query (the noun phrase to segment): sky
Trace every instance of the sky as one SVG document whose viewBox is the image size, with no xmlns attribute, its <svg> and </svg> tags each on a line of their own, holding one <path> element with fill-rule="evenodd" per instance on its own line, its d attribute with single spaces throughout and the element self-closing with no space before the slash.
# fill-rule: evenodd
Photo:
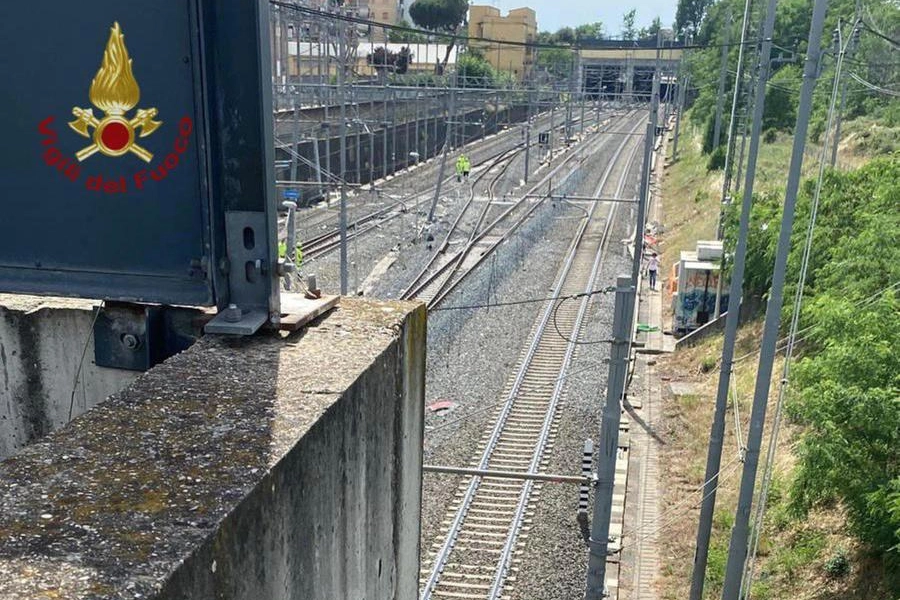
<svg viewBox="0 0 900 600">
<path fill-rule="evenodd" d="M 620 33 L 623 14 L 632 7 L 637 9 L 635 25 L 639 28 L 649 25 L 655 16 L 659 15 L 665 27 L 672 27 L 677 0 L 633 0 L 621 4 L 607 0 L 476 0 L 476 4 L 494 5 L 504 13 L 510 9 L 522 7 L 530 7 L 536 11 L 539 30 L 555 31 L 564 26 L 574 27 L 581 24 L 599 21 L 604 22 L 606 34 L 617 37 Z"/>
</svg>

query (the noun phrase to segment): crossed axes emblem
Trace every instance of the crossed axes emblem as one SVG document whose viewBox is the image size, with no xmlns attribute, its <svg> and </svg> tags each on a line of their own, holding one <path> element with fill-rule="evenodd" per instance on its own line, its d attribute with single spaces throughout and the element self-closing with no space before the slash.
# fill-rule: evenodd
<svg viewBox="0 0 900 600">
<path fill-rule="evenodd" d="M 154 132 L 163 122 L 153 120 L 158 114 L 157 108 L 139 109 L 130 121 L 121 115 L 109 114 L 100 120 L 95 117 L 91 108 L 85 109 L 74 107 L 72 113 L 77 119 L 69 123 L 70 127 L 82 136 L 93 139 L 93 143 L 77 152 L 75 157 L 81 162 L 99 151 L 108 156 L 119 156 L 130 151 L 146 162 L 152 162 L 153 154 L 135 142 L 135 133 L 140 130 L 139 137 L 143 138 Z M 90 132 L 90 127 L 94 129 L 93 136 Z"/>
</svg>

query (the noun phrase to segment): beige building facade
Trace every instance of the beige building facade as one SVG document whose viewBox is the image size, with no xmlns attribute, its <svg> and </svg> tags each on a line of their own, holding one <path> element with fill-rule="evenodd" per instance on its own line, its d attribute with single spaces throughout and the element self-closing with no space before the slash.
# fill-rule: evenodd
<svg viewBox="0 0 900 600">
<path fill-rule="evenodd" d="M 529 8 L 519 8 L 511 10 L 506 16 L 502 16 L 500 11 L 493 6 L 471 5 L 469 12 L 469 37 L 486 38 L 519 44 L 534 42 L 537 34 L 536 12 Z M 530 72 L 535 60 L 535 48 L 518 45 L 472 41 L 468 45 L 483 52 L 486 58 L 496 69 L 511 73 L 520 81 L 524 80 Z"/>
<path fill-rule="evenodd" d="M 391 25 L 397 24 L 401 18 L 400 5 L 399 0 L 360 0 L 360 6 L 367 6 L 368 10 L 368 18 L 374 21 Z M 372 36 L 372 41 L 387 42 L 387 31 L 373 27 Z"/>
</svg>

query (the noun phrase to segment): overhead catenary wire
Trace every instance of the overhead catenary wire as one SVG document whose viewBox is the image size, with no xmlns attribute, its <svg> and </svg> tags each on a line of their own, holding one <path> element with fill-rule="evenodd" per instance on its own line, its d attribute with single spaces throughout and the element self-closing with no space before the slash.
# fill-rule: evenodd
<svg viewBox="0 0 900 600">
<path fill-rule="evenodd" d="M 407 26 L 384 23 L 356 16 L 334 13 L 319 9 L 291 4 L 274 0 L 270 0 L 270 4 L 290 10 L 323 18 L 343 21 L 360 25 L 394 31 L 436 37 L 440 40 L 449 40 L 465 42 L 477 42 L 502 46 L 511 46 L 542 49 L 552 49 L 575 50 L 583 47 L 577 44 L 554 44 L 542 42 L 522 42 L 503 40 L 478 36 L 461 35 L 456 33 L 435 31 Z M 686 44 L 675 47 L 668 45 L 646 45 L 636 46 L 633 40 L 622 40 L 623 44 L 615 46 L 604 46 L 603 50 L 633 50 L 637 48 L 644 50 L 659 50 L 668 51 L 673 49 L 684 50 L 729 47 L 741 46 L 742 42 L 733 42 L 726 44 Z M 759 40 L 748 40 L 742 44 L 746 45 L 756 45 Z"/>
<path fill-rule="evenodd" d="M 900 280 L 884 288 L 864 299 L 853 304 L 858 308 L 863 308 L 878 300 L 883 295 L 891 291 L 900 290 Z M 813 334 L 812 331 L 820 326 L 817 324 L 812 324 L 798 331 L 798 334 L 807 334 L 796 339 L 795 345 L 800 343 L 810 338 Z M 759 348 L 735 359 L 733 362 L 735 364 L 743 362 L 759 354 Z M 778 341 L 777 352 L 783 352 L 787 347 L 786 342 L 790 339 L 786 336 Z"/>
<path fill-rule="evenodd" d="M 900 97 L 900 90 L 894 90 L 875 85 L 865 80 L 855 73 L 851 72 L 849 74 L 852 79 L 858 83 L 859 83 L 868 89 L 887 95 L 894 97 Z"/>
<path fill-rule="evenodd" d="M 551 302 L 562 300 L 567 300 L 580 298 L 602 294 L 610 293 L 615 291 L 615 287 L 607 287 L 590 291 L 567 295 L 549 297 L 533 298 L 502 302 L 449 306 L 439 306 L 434 308 L 430 308 L 428 312 L 438 312 L 456 310 L 472 310 L 486 308 L 486 309 L 499 307 L 520 305 L 525 304 Z"/>
</svg>

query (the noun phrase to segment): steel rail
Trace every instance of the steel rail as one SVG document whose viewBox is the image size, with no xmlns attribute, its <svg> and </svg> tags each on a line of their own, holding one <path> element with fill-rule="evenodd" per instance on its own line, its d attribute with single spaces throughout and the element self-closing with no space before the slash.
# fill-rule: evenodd
<svg viewBox="0 0 900 600">
<path fill-rule="evenodd" d="M 504 234 L 492 244 L 462 276 L 452 281 L 448 280 L 442 288 L 432 299 L 428 306 L 436 307 L 445 300 L 451 292 L 455 290 L 465 277 L 469 273 L 478 267 L 503 243 L 507 240 L 510 234 L 515 232 L 540 206 L 542 202 L 534 202 L 527 212 L 520 216 Z M 463 251 L 467 254 L 474 248 L 475 244 L 483 239 L 503 220 L 511 213 L 522 205 L 522 202 L 535 196 L 534 192 L 551 179 L 565 163 L 565 161 L 532 188 L 506 211 L 497 218 L 484 230 L 477 235 Z M 566 158 L 566 161 L 581 157 L 576 153 Z M 598 138 L 602 146 L 608 138 Z M 631 114 L 621 117 L 627 120 Z M 573 173 L 568 173 L 563 180 L 569 177 Z M 546 199 L 546 195 L 540 199 Z"/>
<path fill-rule="evenodd" d="M 370 231 L 382 223 L 392 220 L 405 212 L 412 201 L 418 199 L 413 205 L 417 208 L 422 204 L 421 198 L 429 194 L 431 187 L 415 192 L 408 198 L 391 204 L 361 217 L 349 224 L 349 228 L 353 229 L 350 235 L 351 239 Z M 339 230 L 334 229 L 303 241 L 300 246 L 303 250 L 305 258 L 318 258 L 338 248 L 339 244 Z M 511 141 L 515 142 L 512 128 L 496 137 L 490 140 L 482 147 L 472 149 L 477 152 L 486 151 L 492 151 L 498 146 L 503 146 Z M 506 148 L 496 152 L 492 152 L 483 160 L 475 164 L 476 168 L 496 160 L 499 157 L 509 153 L 512 149 Z M 376 219 L 381 219 L 377 225 L 359 229 L 362 226 Z M 444 183 L 450 183 L 456 175 L 451 175 L 445 178 Z M 549 120 L 549 114 L 538 116 L 539 120 Z M 518 148 L 522 145 L 517 142 L 514 148 Z"/>
<path fill-rule="evenodd" d="M 479 231 L 476 226 L 466 245 L 461 251 L 423 281 L 418 281 L 433 265 L 438 255 L 434 255 L 431 260 L 408 288 L 400 296 L 405 299 L 414 298 L 441 276 L 445 276 L 439 287 L 428 303 L 430 307 L 438 306 L 459 284 L 466 274 L 481 264 L 489 255 L 530 217 L 541 203 L 533 203 L 527 212 L 519 217 L 510 228 L 481 255 L 475 264 L 460 277 L 454 280 L 458 267 L 462 265 L 474 247 L 515 211 L 519 209 L 535 191 L 541 188 L 574 160 L 582 158 L 588 149 L 595 150 L 606 143 L 606 139 L 598 135 L 591 142 L 566 156 L 560 164 L 555 167 L 516 201 L 485 228 Z M 449 268 L 451 273 L 446 274 Z"/>
<path fill-rule="evenodd" d="M 555 303 L 550 302 L 543 312 L 524 358 L 491 433 L 478 465 L 478 469 L 487 469 L 505 428 L 525 379 L 537 356 L 539 347 L 547 332 L 547 326 L 556 309 Z M 442 546 L 432 561 L 431 573 L 422 592 L 421 600 L 430 600 L 439 583 L 477 492 L 481 485 L 481 478 L 473 477 L 467 487 Z M 505 578 L 511 553 L 524 516 L 523 497 L 526 505 L 531 489 L 530 481 L 519 497 L 514 518 L 507 533 L 507 538 L 490 587 L 490 598 L 496 598 Z M 585 239 L 585 234 L 591 222 L 589 218 L 583 220 L 574 238 L 566 259 L 554 285 L 554 295 L 558 295 L 567 283 L 573 266 Z M 547 442 L 562 386 L 558 381 L 554 389 L 554 397 L 546 410 L 537 445 L 532 455 L 530 472 L 535 470 L 535 461 L 539 461 Z M 603 236 L 598 245 L 592 271 L 587 286 L 591 286 L 596 276 L 602 251 L 607 241 L 615 208 L 615 204 L 610 208 Z M 624 138 L 610 161 L 598 187 L 602 191 L 631 138 Z M 635 149 L 625 166 L 618 186 L 624 186 L 635 154 Z M 567 346 L 561 369 L 566 368 L 576 345 L 570 342 Z M 580 328 L 586 306 L 583 302 L 574 323 Z M 596 203 L 589 214 L 594 212 Z"/>
<path fill-rule="evenodd" d="M 495 576 L 490 595 L 491 600 L 499 597 L 511 562 L 514 549 L 535 481 L 525 481 L 519 498 L 514 525 L 511 528 Z M 534 451 L 529 471 L 536 470 L 544 453 L 563 388 L 567 382 L 558 379 L 554 389 L 550 406 L 546 414 L 544 425 L 541 432 L 539 445 Z M 585 292 L 590 292 L 600 271 L 605 248 L 608 241 L 614 217 L 617 211 L 617 205 L 613 204 L 610 208 L 590 276 L 587 282 Z M 577 337 L 582 327 L 583 321 L 592 300 L 586 295 L 581 302 L 560 372 L 563 373 L 568 369 L 577 346 Z M 631 166 L 640 144 L 634 144 L 630 155 L 623 170 L 616 194 L 620 194 L 628 178 Z M 598 194 L 602 191 L 598 188 Z"/>
</svg>

